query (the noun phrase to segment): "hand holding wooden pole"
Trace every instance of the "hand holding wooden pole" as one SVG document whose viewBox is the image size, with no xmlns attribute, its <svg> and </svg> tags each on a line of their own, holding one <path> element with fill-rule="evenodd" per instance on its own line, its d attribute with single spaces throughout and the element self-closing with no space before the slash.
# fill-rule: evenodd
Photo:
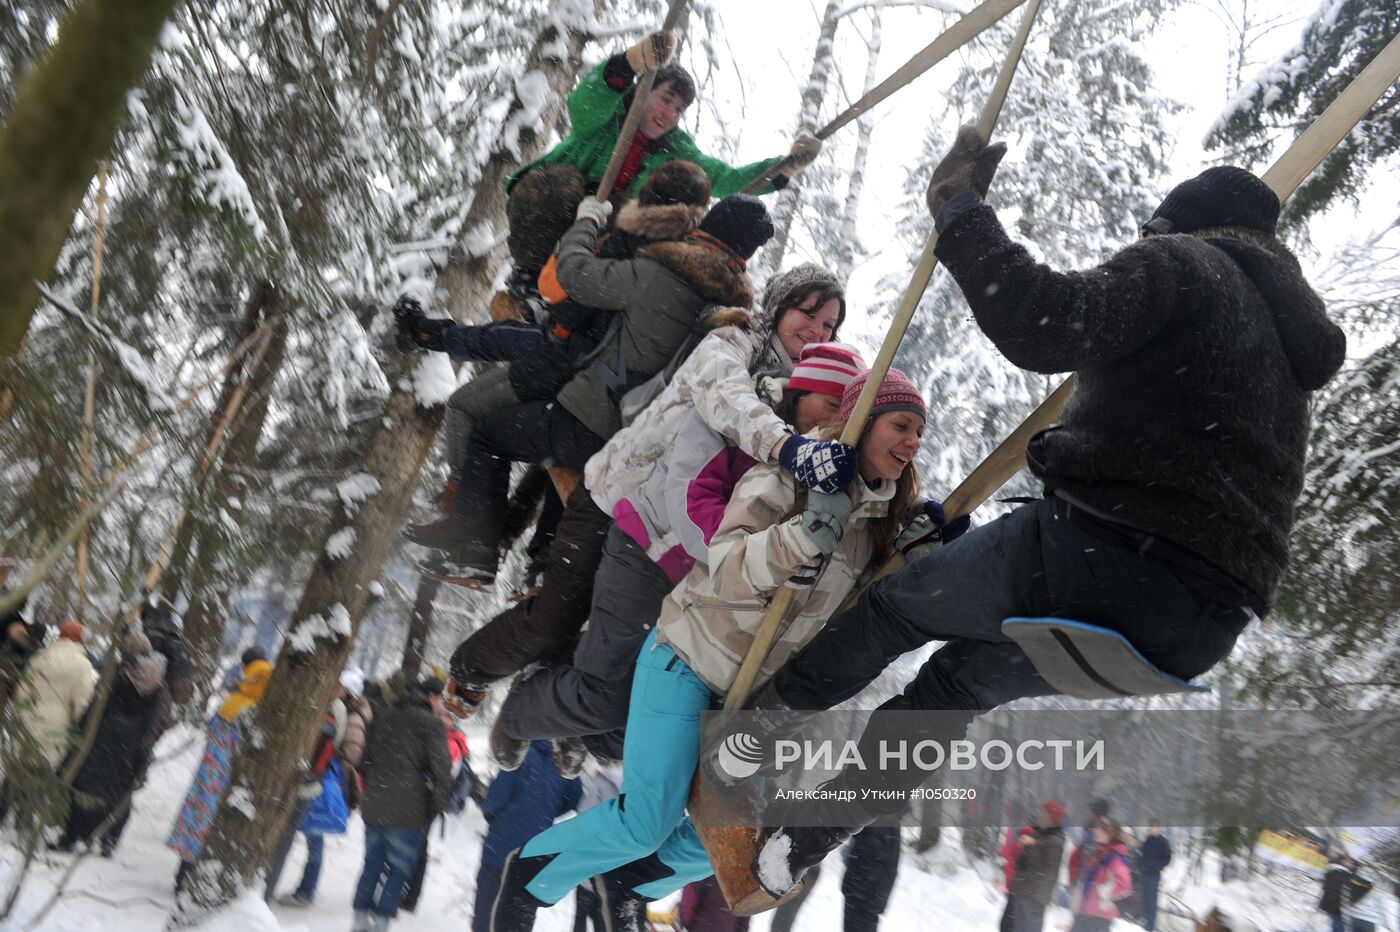
<svg viewBox="0 0 1400 932">
<path fill-rule="evenodd" d="M 937 241 L 937 231 L 930 231 L 912 278 L 904 293 L 857 402 L 840 435 L 840 442 L 852 446 L 858 444 L 877 393 L 930 281 L 937 263 L 934 253 Z M 740 709 L 746 702 L 778 631 L 791 606 L 795 591 L 783 586 L 774 596 L 725 701 L 724 707 L 727 712 Z M 992 133 L 1042 0 L 1030 0 L 1001 70 L 977 124 L 985 142 Z"/>
<path fill-rule="evenodd" d="M 595 196 L 597 200 L 604 201 L 611 197 L 628 150 L 639 126 L 655 81 L 657 70 L 652 68 L 643 74 L 637 84 L 633 99 L 619 133 Z M 678 28 L 687 0 L 672 0 L 660 31 L 671 32 Z"/>
<path fill-rule="evenodd" d="M 813 134 L 823 141 L 908 85 L 944 59 L 997 23 L 1027 0 L 986 0 L 955 23 L 886 79 Z M 793 164 L 790 157 L 785 157 L 743 187 L 743 193 L 755 193 L 780 173 L 785 173 Z"/>
</svg>

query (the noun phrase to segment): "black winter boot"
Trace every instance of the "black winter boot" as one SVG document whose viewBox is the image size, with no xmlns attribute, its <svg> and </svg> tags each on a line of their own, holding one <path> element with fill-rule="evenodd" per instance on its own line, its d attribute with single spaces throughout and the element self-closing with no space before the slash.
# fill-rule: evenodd
<svg viewBox="0 0 1400 932">
<path fill-rule="evenodd" d="M 504 731 L 504 716 L 497 715 L 490 734 L 490 747 L 492 755 L 502 770 L 513 771 L 519 768 L 530 748 L 531 741 L 513 738 Z"/>
<path fill-rule="evenodd" d="M 556 768 L 561 776 L 568 780 L 578 776 L 588 756 L 588 750 L 581 739 L 569 737 L 553 739 L 553 755 Z"/>
<path fill-rule="evenodd" d="M 435 551 L 436 557 L 418 561 L 415 568 L 423 575 L 447 583 L 481 591 L 489 590 L 494 582 L 497 566 L 497 553 L 495 548 L 484 548 L 469 544 L 457 543 L 448 549 Z"/>
<path fill-rule="evenodd" d="M 548 905 L 528 892 L 526 886 L 550 861 L 552 857 L 521 857 L 521 849 L 517 849 L 508 855 L 503 865 L 501 883 L 494 901 L 488 928 L 492 932 L 523 932 L 533 929 L 537 910 Z"/>
<path fill-rule="evenodd" d="M 632 890 L 613 873 L 609 872 L 594 877 L 592 882 L 594 890 L 600 901 L 600 910 L 604 920 L 606 932 L 646 932 L 649 928 L 647 917 L 647 900 Z"/>
<path fill-rule="evenodd" d="M 851 837 L 851 831 L 845 828 L 827 827 L 778 828 L 765 841 L 755 858 L 752 868 L 754 876 L 761 888 L 775 899 L 780 899 L 794 888 L 810 868 L 818 864 L 830 853 Z"/>
</svg>

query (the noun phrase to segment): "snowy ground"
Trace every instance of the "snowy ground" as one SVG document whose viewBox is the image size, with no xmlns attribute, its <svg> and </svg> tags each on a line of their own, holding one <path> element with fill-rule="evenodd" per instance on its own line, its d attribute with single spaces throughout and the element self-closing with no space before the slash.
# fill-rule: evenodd
<svg viewBox="0 0 1400 932">
<path fill-rule="evenodd" d="M 55 907 L 36 925 L 32 920 L 46 905 L 72 856 L 47 854 L 30 872 L 12 920 L 0 928 L 116 932 L 163 929 L 173 905 L 172 883 L 178 860 L 163 843 L 202 747 L 202 735 L 186 727 L 167 735 L 157 752 L 162 759 L 135 803 L 135 813 L 120 849 L 111 861 L 92 856 L 83 860 Z M 1004 900 L 995 887 L 992 867 L 970 864 L 953 836 L 926 856 L 905 855 L 882 929 L 905 930 L 936 927 L 947 932 L 986 932 L 997 927 Z M 204 932 L 333 932 L 349 929 L 350 903 L 362 857 L 362 829 L 356 816 L 347 835 L 327 838 L 326 858 L 315 908 L 299 910 L 267 905 L 251 894 L 220 914 L 194 927 Z M 1323 929 L 1322 916 L 1313 909 L 1317 884 L 1289 873 L 1244 884 L 1201 886 L 1187 883 L 1188 864 L 1174 864 L 1164 887 L 1200 915 L 1216 904 L 1236 919 L 1235 932 L 1254 929 L 1305 932 Z M 435 827 L 424 896 L 416 915 L 403 915 L 396 928 L 426 932 L 461 932 L 469 927 L 480 843 L 486 827 L 477 810 L 448 819 L 444 835 Z M 840 867 L 834 857 L 804 906 L 797 925 L 803 932 L 841 929 Z M 574 927 L 571 899 L 539 917 L 540 932 L 566 932 Z M 298 840 L 280 884 L 282 892 L 296 886 L 305 851 Z M 1052 907 L 1046 921 L 1047 932 L 1063 932 L 1071 925 L 1068 911 Z M 8 880 L 17 862 L 13 848 L 0 848 L 0 875 Z M 1191 932 L 1189 924 L 1168 918 L 1158 923 L 1162 932 Z M 479 765 L 486 744 L 484 734 L 468 734 Z M 762 916 L 751 925 L 754 932 L 766 931 L 770 921 Z M 1117 932 L 1134 932 L 1138 927 L 1119 921 Z"/>
</svg>

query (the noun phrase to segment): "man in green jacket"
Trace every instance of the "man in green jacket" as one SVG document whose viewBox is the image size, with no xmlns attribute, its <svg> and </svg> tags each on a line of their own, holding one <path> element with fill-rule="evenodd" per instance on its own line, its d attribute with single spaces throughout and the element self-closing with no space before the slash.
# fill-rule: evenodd
<svg viewBox="0 0 1400 932">
<path fill-rule="evenodd" d="M 572 131 L 543 157 L 519 169 L 507 181 L 508 244 L 513 267 L 507 288 L 492 303 L 492 317 L 531 319 L 530 304 L 537 298 L 536 281 L 560 237 L 572 225 L 575 211 L 585 195 L 597 191 L 635 93 L 634 82 L 639 73 L 659 68 L 641 123 L 627 150 L 615 187 L 618 193 L 634 195 L 658 167 L 676 158 L 696 163 L 707 173 L 715 199 L 737 192 L 781 161 L 783 170 L 759 190 L 760 195 L 784 188 L 794 174 L 814 161 L 822 145 L 814 135 L 800 134 L 786 160 L 779 156 L 736 167 L 701 152 L 691 135 L 679 126 L 680 117 L 696 97 L 695 81 L 683 67 L 669 62 L 676 45 L 673 34 L 657 32 L 596 66 L 567 98 Z"/>
</svg>

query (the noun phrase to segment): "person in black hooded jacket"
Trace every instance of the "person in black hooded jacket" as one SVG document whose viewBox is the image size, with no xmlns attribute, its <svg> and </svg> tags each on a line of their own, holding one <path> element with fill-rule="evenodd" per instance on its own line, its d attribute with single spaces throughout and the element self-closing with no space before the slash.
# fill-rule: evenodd
<svg viewBox="0 0 1400 932">
<path fill-rule="evenodd" d="M 18 684 L 29 661 L 42 645 L 44 630 L 42 624 L 30 624 L 22 615 L 23 605 L 2 619 L 3 629 L 0 633 L 0 710 L 4 709 Z"/>
<path fill-rule="evenodd" d="M 1287 559 L 1294 501 L 1302 490 L 1311 393 L 1327 384 L 1344 360 L 1345 339 L 1285 246 L 1275 236 L 1280 200 L 1260 179 L 1240 168 L 1214 167 L 1172 190 L 1134 243 L 1091 270 L 1063 273 L 1041 264 L 1009 237 L 982 196 L 1006 147 L 986 145 L 975 127 L 966 127 L 934 174 L 927 197 L 939 232 L 935 253 L 961 288 L 981 329 L 1013 364 L 1038 373 L 1076 372 L 1078 384 L 1057 425 L 1031 441 L 1027 459 L 1047 495 L 963 536 L 953 545 L 912 554 L 909 566 L 867 588 L 855 607 L 833 619 L 755 698 L 758 709 L 826 709 L 856 694 L 896 658 L 933 640 L 946 642 L 884 709 L 956 711 L 927 721 L 919 740 L 959 740 L 976 714 L 1017 698 L 1054 693 L 1019 646 L 1000 630 L 1007 617 L 1063 617 L 1116 630 L 1162 671 L 1183 678 L 1198 676 L 1225 657 L 1248 622 L 1268 609 Z M 844 828 L 782 829 L 767 841 L 764 854 L 787 851 L 760 880 L 771 893 L 784 892 L 813 863 L 877 813 L 854 807 Z M 876 776 L 894 790 L 925 775 L 913 770 Z M 878 741 L 897 717 L 875 717 L 861 742 Z M 863 757 L 879 759 L 873 744 Z"/>
<path fill-rule="evenodd" d="M 111 823 L 101 835 L 101 853 L 108 858 L 114 851 L 130 809 L 130 795 L 146 772 L 156 742 L 174 721 L 172 701 L 148 637 L 132 633 L 122 641 L 120 665 L 90 751 L 74 781 L 75 798 L 71 806 L 65 831 L 54 848 L 70 852 L 78 842 L 87 842 L 111 816 Z"/>
</svg>

